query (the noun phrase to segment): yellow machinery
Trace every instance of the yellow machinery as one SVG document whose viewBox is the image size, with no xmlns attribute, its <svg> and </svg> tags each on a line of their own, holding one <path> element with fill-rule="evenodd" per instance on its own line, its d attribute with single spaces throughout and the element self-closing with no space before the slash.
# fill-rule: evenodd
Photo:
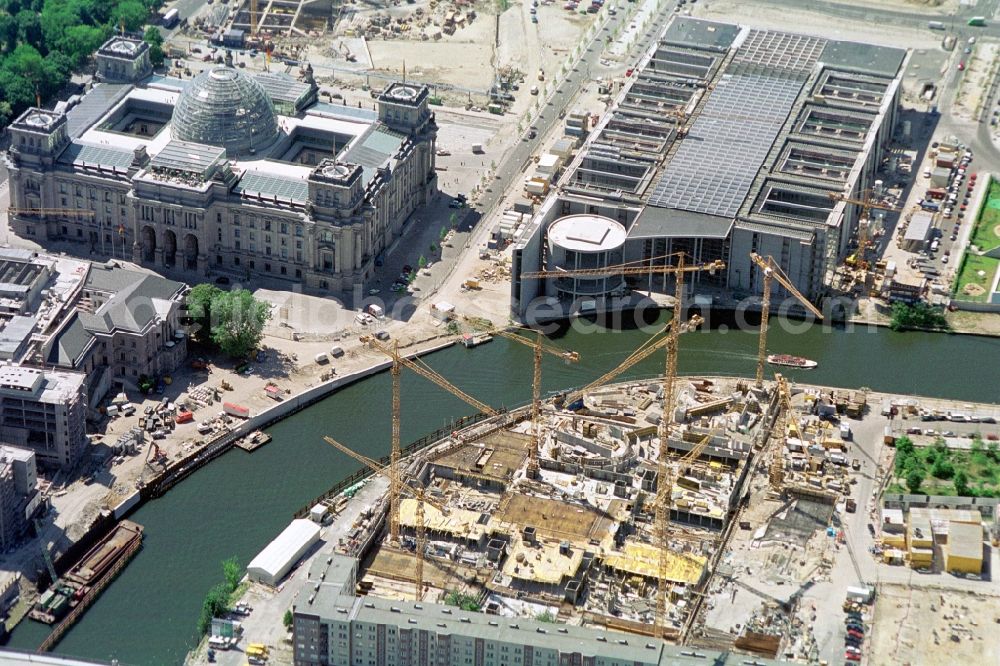
<svg viewBox="0 0 1000 666">
<path fill-rule="evenodd" d="M 361 341 L 392 358 L 391 375 L 392 385 L 391 442 L 390 467 L 392 471 L 387 475 L 390 481 L 390 506 L 389 517 L 390 539 L 397 544 L 399 540 L 399 506 L 400 492 L 398 467 L 400 458 L 400 374 L 403 366 L 443 388 L 480 411 L 490 415 L 496 415 L 496 411 L 488 405 L 477 400 L 452 384 L 447 380 L 418 359 L 409 359 L 399 355 L 398 342 L 394 342 L 391 347 L 372 336 L 362 336 Z"/>
<path fill-rule="evenodd" d="M 724 270 L 726 265 L 721 259 L 707 263 L 686 266 L 684 260 L 684 253 L 679 252 L 658 257 L 622 264 L 590 269 L 562 270 L 525 272 L 521 274 L 521 278 L 548 279 L 564 277 L 595 277 L 625 275 L 643 275 L 651 273 L 681 275 L 688 273 L 707 271 L 712 274 L 719 270 Z M 647 262 L 671 257 L 677 258 L 677 263 L 673 265 L 651 266 Z"/>
<path fill-rule="evenodd" d="M 389 479 L 390 485 L 413 496 L 417 500 L 416 509 L 416 547 L 417 565 L 415 574 L 416 582 L 416 591 L 415 600 L 421 601 L 424 587 L 423 568 L 426 546 L 425 516 L 424 511 L 425 504 L 429 504 L 445 515 L 449 514 L 447 508 L 428 496 L 425 489 L 416 479 L 411 477 L 404 484 L 401 477 L 397 460 L 395 465 L 385 466 L 370 458 L 361 454 L 338 442 L 329 436 L 325 436 L 324 440 L 346 454 L 370 468 L 374 472 Z M 398 510 L 398 495 L 396 501 Z"/>
<path fill-rule="evenodd" d="M 844 262 L 852 268 L 868 269 L 866 254 L 870 241 L 869 235 L 870 209 L 879 209 L 894 212 L 901 212 L 901 208 L 877 202 L 874 191 L 868 190 L 864 193 L 863 199 L 855 199 L 840 193 L 832 192 L 827 195 L 832 200 L 860 206 L 861 210 L 858 228 L 858 248 L 854 255 L 849 256 Z"/>
<path fill-rule="evenodd" d="M 750 257 L 753 263 L 763 271 L 763 284 L 762 305 L 757 368 L 755 386 L 760 389 L 763 385 L 764 365 L 766 361 L 767 338 L 772 281 L 776 280 L 792 294 L 805 308 L 819 319 L 823 319 L 822 313 L 802 294 L 798 291 L 771 256 L 763 257 L 756 253 L 751 253 Z"/>
</svg>

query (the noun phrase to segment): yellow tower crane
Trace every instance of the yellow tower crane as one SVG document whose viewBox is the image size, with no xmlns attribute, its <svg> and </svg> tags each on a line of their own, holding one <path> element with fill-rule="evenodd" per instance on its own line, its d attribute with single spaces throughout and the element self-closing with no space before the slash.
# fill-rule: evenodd
<svg viewBox="0 0 1000 666">
<path fill-rule="evenodd" d="M 723 260 L 715 260 L 710 262 L 689 265 L 685 265 L 683 251 L 670 254 L 621 264 L 589 269 L 529 271 L 521 273 L 520 277 L 528 279 L 550 279 L 568 277 L 601 277 L 623 275 L 644 275 L 649 273 L 682 275 L 688 273 L 707 271 L 711 274 L 725 269 L 726 265 Z M 651 266 L 647 262 L 672 257 L 677 258 L 678 263 L 673 265 Z"/>
<path fill-rule="evenodd" d="M 659 447 L 657 459 L 658 482 L 654 518 L 659 551 L 657 596 L 655 619 L 657 636 L 662 638 L 665 627 L 667 591 L 666 577 L 668 562 L 670 531 L 669 527 L 673 482 L 673 473 L 669 465 L 668 442 L 674 422 L 674 393 L 676 382 L 678 342 L 681 333 L 693 330 L 704 321 L 696 314 L 687 322 L 677 325 L 671 325 L 666 338 L 667 355 L 665 361 L 665 370 L 662 388 L 662 402 L 660 422 L 658 427 Z M 678 274 L 676 294 L 677 299 L 675 313 L 679 314 L 682 303 L 682 274 Z M 707 439 L 698 447 L 698 452 L 707 443 Z M 683 257 L 679 259 L 683 266 Z"/>
<path fill-rule="evenodd" d="M 685 252 L 678 252 L 655 258 L 675 258 L 674 265 L 651 266 L 635 262 L 592 269 L 561 270 L 526 272 L 521 274 L 522 278 L 550 279 L 564 277 L 594 277 L 658 273 L 675 275 L 675 294 L 674 317 L 679 318 L 683 312 L 684 274 L 706 271 L 714 275 L 717 271 L 725 269 L 726 265 L 722 260 L 687 265 Z M 673 374 L 676 375 L 676 352 L 677 339 L 682 327 L 669 326 L 663 330 L 668 334 L 662 343 L 653 343 L 649 341 L 639 348 L 620 366 L 573 394 L 577 397 L 588 390 L 609 381 L 654 352 L 661 346 L 667 346 L 667 362 L 673 366 Z"/>
<path fill-rule="evenodd" d="M 546 342 L 540 331 L 536 331 L 535 341 L 533 341 L 513 331 L 497 328 L 482 331 L 493 335 L 497 335 L 533 348 L 533 370 L 531 416 L 532 427 L 527 470 L 527 478 L 537 478 L 539 466 L 538 460 L 541 438 L 540 432 L 541 384 L 541 369 L 543 352 L 561 358 L 568 363 L 579 361 L 579 354 L 574 351 L 568 351 Z M 478 327 L 481 321 L 465 316 L 466 321 L 473 325 Z"/>
<path fill-rule="evenodd" d="M 415 598 L 418 602 L 422 599 L 424 586 L 423 572 L 426 544 L 425 504 L 431 505 L 444 515 L 448 515 L 448 510 L 445 506 L 428 496 L 426 489 L 414 478 L 410 476 L 405 484 L 400 475 L 398 466 L 383 466 L 378 462 L 353 450 L 330 437 L 325 435 L 324 440 L 346 454 L 365 465 L 374 472 L 390 480 L 390 484 L 395 486 L 413 496 L 416 500 L 416 554 L 417 558 L 416 573 L 416 591 Z"/>
<path fill-rule="evenodd" d="M 388 476 L 390 483 L 390 509 L 389 516 L 390 540 L 399 543 L 399 502 L 401 490 L 398 469 L 400 457 L 400 380 L 401 368 L 405 367 L 451 393 L 478 410 L 492 416 L 497 414 L 496 410 L 467 394 L 418 359 L 409 359 L 399 354 L 398 342 L 394 342 L 391 347 L 372 336 L 363 336 L 360 341 L 392 358 L 391 374 L 392 385 L 391 441 L 390 464 L 391 471 Z"/>
<path fill-rule="evenodd" d="M 772 490 L 780 493 L 783 488 L 784 480 L 784 453 L 783 448 L 786 435 L 792 422 L 792 411 L 790 390 L 787 381 L 783 375 L 776 373 L 775 378 L 779 393 L 779 416 L 775 421 L 771 434 L 771 442 L 770 447 L 772 456 L 769 468 L 769 480 Z M 796 435 L 798 429 L 795 424 Z"/>
<path fill-rule="evenodd" d="M 764 365 L 766 361 L 767 338 L 772 281 L 775 280 L 789 291 L 805 308 L 819 319 L 823 319 L 822 313 L 802 294 L 798 291 L 771 256 L 763 257 L 756 253 L 751 253 L 750 257 L 753 263 L 763 271 L 763 286 L 761 320 L 755 386 L 760 389 L 763 385 Z"/>
<path fill-rule="evenodd" d="M 846 259 L 845 263 L 853 268 L 867 269 L 868 265 L 866 254 L 870 241 L 869 235 L 870 209 L 878 209 L 893 212 L 899 212 L 903 209 L 898 207 L 881 203 L 877 199 L 873 190 L 865 190 L 862 199 L 855 199 L 841 193 L 833 192 L 827 194 L 831 200 L 859 206 L 861 210 L 858 227 L 858 246 L 857 251 Z"/>
</svg>

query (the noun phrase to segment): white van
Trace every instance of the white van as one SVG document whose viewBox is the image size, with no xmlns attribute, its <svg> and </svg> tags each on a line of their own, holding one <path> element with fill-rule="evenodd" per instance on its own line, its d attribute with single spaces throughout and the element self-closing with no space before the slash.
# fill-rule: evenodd
<svg viewBox="0 0 1000 666">
<path fill-rule="evenodd" d="M 315 362 L 318 364 L 325 364 L 329 362 L 329 356 L 325 353 L 320 353 L 315 356 Z"/>
</svg>

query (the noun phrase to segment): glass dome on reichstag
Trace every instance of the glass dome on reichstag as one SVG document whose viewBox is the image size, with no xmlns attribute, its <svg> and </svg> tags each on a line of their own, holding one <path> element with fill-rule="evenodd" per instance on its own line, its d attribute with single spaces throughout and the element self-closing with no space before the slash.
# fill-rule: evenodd
<svg viewBox="0 0 1000 666">
<path fill-rule="evenodd" d="M 203 72 L 195 77 L 179 98 L 172 115 L 171 134 L 173 139 L 224 147 L 230 157 L 252 154 L 268 147 L 277 139 L 279 132 L 273 103 L 261 84 L 241 71 L 231 67 L 219 65 Z"/>
</svg>

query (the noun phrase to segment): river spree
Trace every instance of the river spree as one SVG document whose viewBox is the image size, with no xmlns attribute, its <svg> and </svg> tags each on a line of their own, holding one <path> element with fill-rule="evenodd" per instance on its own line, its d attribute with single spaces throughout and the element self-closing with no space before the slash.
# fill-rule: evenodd
<svg viewBox="0 0 1000 666">
<path fill-rule="evenodd" d="M 117 659 L 124 665 L 179 664 L 196 641 L 195 626 L 205 592 L 222 578 L 221 561 L 235 554 L 244 565 L 288 524 L 294 511 L 356 469 L 357 464 L 322 441 L 324 433 L 374 458 L 389 452 L 389 374 L 382 373 L 348 387 L 270 429 L 274 442 L 251 455 L 236 449 L 191 476 L 163 497 L 145 505 L 130 518 L 146 527 L 143 549 L 55 649 L 57 653 L 103 660 Z M 856 329 L 852 332 L 815 326 L 802 333 L 788 332 L 798 324 L 773 320 L 768 350 L 808 357 L 820 363 L 816 370 L 784 372 L 794 381 L 987 402 L 1000 402 L 1000 382 L 996 382 L 1000 339 Z M 525 404 L 531 395 L 531 349 L 499 338 L 473 350 L 457 346 L 423 358 L 437 371 L 475 397 L 496 407 Z M 549 356 L 542 367 L 545 392 L 581 385 L 614 367 L 649 336 L 648 331 L 569 330 L 553 337 L 554 344 L 580 352 L 580 363 L 569 365 Z M 731 374 L 753 376 L 758 339 L 754 333 L 715 330 L 685 334 L 681 343 L 680 371 L 685 374 Z M 404 444 L 474 410 L 434 385 L 403 370 L 402 429 Z M 48 627 L 26 620 L 15 631 L 9 646 L 33 650 L 44 640 Z M 626 377 L 651 376 L 663 372 L 663 354 L 657 354 L 634 368 Z"/>
</svg>

